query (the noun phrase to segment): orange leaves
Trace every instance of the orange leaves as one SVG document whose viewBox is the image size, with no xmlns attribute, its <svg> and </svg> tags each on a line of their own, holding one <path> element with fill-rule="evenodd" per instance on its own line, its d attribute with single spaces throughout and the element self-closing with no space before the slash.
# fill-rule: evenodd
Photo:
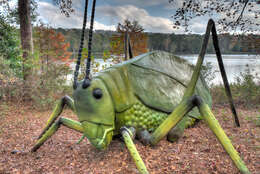
<svg viewBox="0 0 260 174">
<path fill-rule="evenodd" d="M 143 32 L 144 30 L 141 25 L 139 25 L 137 21 L 133 21 L 125 20 L 123 24 L 119 23 L 117 27 L 117 30 L 118 34 L 116 35 L 114 35 L 110 38 L 111 42 L 110 41 L 111 48 L 110 50 L 111 54 L 116 55 L 122 56 L 124 53 L 124 45 L 125 35 L 127 31 L 128 33 L 130 38 L 130 42 L 132 47 L 133 55 L 136 56 L 141 54 L 147 52 L 148 43 L 148 39 L 147 35 Z"/>
<path fill-rule="evenodd" d="M 35 41 L 36 48 L 39 50 L 40 54 L 40 61 L 49 63 L 50 61 L 55 62 L 59 62 L 59 61 L 63 63 L 68 67 L 72 60 L 70 58 L 72 53 L 66 50 L 70 47 L 70 43 L 65 42 L 65 38 L 63 34 L 61 33 L 57 33 L 51 28 L 46 27 L 42 25 L 38 27 L 35 27 L 36 32 Z"/>
</svg>

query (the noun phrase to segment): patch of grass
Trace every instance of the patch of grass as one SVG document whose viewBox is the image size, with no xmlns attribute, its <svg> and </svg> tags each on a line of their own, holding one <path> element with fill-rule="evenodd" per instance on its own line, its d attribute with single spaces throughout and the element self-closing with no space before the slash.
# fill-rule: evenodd
<svg viewBox="0 0 260 174">
<path fill-rule="evenodd" d="M 8 104 L 4 102 L 0 105 L 0 119 L 2 119 L 8 114 L 9 108 Z"/>
</svg>

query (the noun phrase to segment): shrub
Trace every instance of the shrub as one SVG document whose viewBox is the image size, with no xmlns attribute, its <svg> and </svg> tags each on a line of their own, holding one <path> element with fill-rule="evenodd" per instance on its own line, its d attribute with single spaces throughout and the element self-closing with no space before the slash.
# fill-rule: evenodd
<svg viewBox="0 0 260 174">
<path fill-rule="evenodd" d="M 0 101 L 3 100 L 8 101 L 15 97 L 19 103 L 19 100 L 23 94 L 22 93 L 23 91 L 16 87 L 19 86 L 22 84 L 21 78 L 20 80 L 17 76 L 17 75 L 13 69 L 9 68 L 9 62 L 1 56 L 0 57 Z"/>
<path fill-rule="evenodd" d="M 2 56 L 2 62 L 4 57 L 4 65 L 12 69 L 14 73 L 16 73 L 17 76 L 21 76 L 22 74 L 21 53 L 19 42 L 18 32 L 15 27 L 14 27 L 7 23 L 7 22 L 3 16 L 1 14 L 0 17 L 0 56 Z"/>
<path fill-rule="evenodd" d="M 52 107 L 54 102 L 58 99 L 65 93 L 70 93 L 69 83 L 67 79 L 68 74 L 71 73 L 69 65 L 71 61 L 70 56 L 70 52 L 67 52 L 67 48 L 69 47 L 69 44 L 65 42 L 64 36 L 60 33 L 56 33 L 51 29 L 47 29 L 43 27 L 35 29 L 37 32 L 34 37 L 36 42 L 32 61 L 24 65 L 22 61 L 19 57 L 14 57 L 18 65 L 31 66 L 32 70 L 29 78 L 25 81 L 19 73 L 20 67 L 18 66 L 11 66 L 10 59 L 6 56 L 0 56 L 0 99 L 3 101 L 9 101 L 22 102 L 26 101 L 34 104 L 32 105 L 39 109 L 46 109 Z"/>
<path fill-rule="evenodd" d="M 258 74 L 253 74 L 254 69 L 250 69 L 248 65 L 245 71 L 246 72 L 241 72 L 239 77 L 237 77 L 234 83 L 230 84 L 230 86 L 235 103 L 240 104 L 241 104 L 247 107 L 251 107 L 257 104 L 260 104 L 260 90 L 259 79 Z M 224 86 L 222 85 L 211 86 L 211 91 L 213 98 L 214 103 L 220 104 L 227 103 L 228 101 L 225 92 Z"/>
<path fill-rule="evenodd" d="M 49 71 L 44 73 L 38 73 L 34 74 L 33 81 L 33 86 L 31 90 L 31 98 L 33 102 L 34 100 L 34 106 L 38 109 L 45 109 L 52 108 L 55 101 L 56 101 L 66 94 L 71 94 L 71 86 L 67 80 L 67 76 L 70 72 L 70 71 L 69 67 L 62 64 L 59 64 L 53 63 L 48 65 L 48 67 Z"/>
</svg>

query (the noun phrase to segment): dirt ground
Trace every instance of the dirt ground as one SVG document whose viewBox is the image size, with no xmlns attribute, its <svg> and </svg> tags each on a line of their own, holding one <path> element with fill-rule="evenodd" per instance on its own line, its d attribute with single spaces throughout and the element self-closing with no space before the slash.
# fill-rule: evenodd
<svg viewBox="0 0 260 174">
<path fill-rule="evenodd" d="M 107 150 L 99 151 L 92 146 L 88 141 L 83 141 L 79 145 L 75 143 L 80 139 L 81 134 L 62 126 L 57 133 L 53 136 L 35 153 L 30 153 L 29 151 L 36 141 L 36 137 L 39 135 L 52 111 L 39 112 L 23 106 L 0 104 L 0 173 L 50 173 L 57 174 L 61 173 L 108 174 L 114 173 L 127 174 L 138 173 L 134 163 L 123 142 L 119 140 L 113 140 Z M 143 146 L 140 142 L 136 141 L 136 146 L 150 173 L 158 174 L 165 173 L 196 173 L 201 174 L 205 173 L 224 174 L 234 174 L 239 173 L 229 157 L 203 120 L 193 127 L 186 130 L 184 136 L 177 143 L 173 143 L 163 140 L 155 147 Z M 228 107 L 214 106 L 213 111 L 223 128 L 249 169 L 254 174 L 260 174 L 260 127 L 256 127 L 256 117 L 260 117 L 260 109 L 250 109 L 250 110 L 239 108 L 237 110 L 239 114 L 241 124 L 240 128 L 235 127 L 233 122 L 231 113 Z M 77 120 L 76 116 L 67 109 L 61 116 L 69 117 Z M 19 151 L 13 155 L 14 150 Z"/>
</svg>

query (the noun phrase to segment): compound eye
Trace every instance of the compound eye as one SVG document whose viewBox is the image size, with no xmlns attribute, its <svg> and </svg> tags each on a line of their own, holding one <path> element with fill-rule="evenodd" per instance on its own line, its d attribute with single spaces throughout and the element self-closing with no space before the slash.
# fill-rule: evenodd
<svg viewBox="0 0 260 174">
<path fill-rule="evenodd" d="M 102 95 L 102 90 L 98 88 L 97 88 L 93 90 L 93 96 L 97 99 L 101 99 L 103 94 Z"/>
</svg>

